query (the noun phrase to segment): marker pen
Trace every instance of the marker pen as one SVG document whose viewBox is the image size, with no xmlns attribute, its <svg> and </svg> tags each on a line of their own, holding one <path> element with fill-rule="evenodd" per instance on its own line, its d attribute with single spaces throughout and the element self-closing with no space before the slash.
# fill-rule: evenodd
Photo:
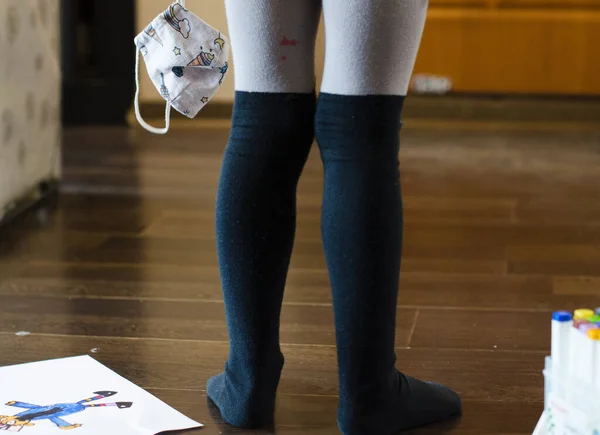
<svg viewBox="0 0 600 435">
<path fill-rule="evenodd" d="M 594 323 L 596 324 L 600 323 L 600 315 L 595 315 L 588 318 L 587 319 L 590 323 Z"/>
<path fill-rule="evenodd" d="M 572 401 L 577 400 L 576 395 L 581 392 L 582 385 L 591 380 L 585 377 L 590 375 L 587 371 L 589 368 L 586 363 L 590 356 L 590 351 L 589 340 L 587 336 L 587 332 L 590 327 L 596 327 L 597 326 L 585 321 L 574 321 L 569 333 L 569 345 L 568 368 L 567 376 L 561 378 L 567 383 L 566 394 L 567 401 Z"/>
<path fill-rule="evenodd" d="M 587 336 L 587 332 L 592 329 L 596 329 L 600 328 L 597 324 L 588 322 L 586 323 L 582 323 L 578 324 L 577 329 L 582 332 Z"/>
<path fill-rule="evenodd" d="M 586 319 L 595 315 L 594 311 L 590 309 L 578 309 L 574 311 L 574 319 L 577 320 L 582 320 Z"/>
<path fill-rule="evenodd" d="M 577 319 L 573 321 L 573 327 L 577 329 L 578 329 L 580 325 L 584 324 L 588 324 L 590 323 L 588 320 L 584 319 Z"/>
<path fill-rule="evenodd" d="M 550 395 L 553 391 L 553 377 L 554 379 L 552 368 L 552 356 L 545 356 L 545 366 L 543 371 L 544 377 L 544 409 L 548 409 L 549 405 L 549 399 Z"/>
<path fill-rule="evenodd" d="M 600 391 L 600 329 L 590 329 L 588 332 L 588 339 L 593 340 L 594 348 L 595 348 L 594 353 L 594 360 L 593 364 L 595 373 L 594 374 L 594 383 L 596 391 Z"/>
<path fill-rule="evenodd" d="M 567 374 L 569 351 L 569 341 L 571 330 L 573 327 L 573 317 L 571 313 L 566 311 L 558 311 L 553 313 L 552 317 L 551 334 L 551 346 L 552 368 L 553 377 L 561 377 Z"/>
<path fill-rule="evenodd" d="M 597 330 L 600 328 L 595 324 L 582 324 L 579 329 L 581 333 L 578 340 L 581 344 L 576 348 L 573 349 L 574 353 L 577 353 L 578 374 L 581 380 L 582 380 L 589 384 L 595 381 L 595 372 L 596 342 L 590 338 L 590 331 Z"/>
</svg>

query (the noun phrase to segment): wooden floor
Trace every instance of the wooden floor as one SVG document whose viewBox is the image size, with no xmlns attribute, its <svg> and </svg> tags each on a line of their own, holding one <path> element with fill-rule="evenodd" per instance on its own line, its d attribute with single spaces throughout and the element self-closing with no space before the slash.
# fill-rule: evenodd
<svg viewBox="0 0 600 435">
<path fill-rule="evenodd" d="M 398 367 L 413 375 L 446 383 L 463 395 L 466 413 L 459 423 L 413 432 L 419 434 L 530 435 L 542 409 L 542 366 L 549 349 L 550 311 L 600 305 L 600 132 L 592 130 L 576 132 L 567 128 L 534 130 L 510 125 L 432 125 L 409 127 L 403 133 L 402 164 L 406 227 L 397 339 Z M 220 371 L 227 354 L 227 337 L 217 267 L 213 214 L 220 159 L 228 131 L 223 128 L 183 129 L 160 138 L 135 130 L 103 128 L 66 131 L 63 193 L 57 202 L 31 212 L 0 232 L 0 366 L 87 353 L 183 412 L 207 424 L 203 435 L 250 433 L 225 426 L 207 403 L 204 389 L 207 378 Z M 337 379 L 331 301 L 320 238 L 319 219 L 322 182 L 320 159 L 315 151 L 309 162 L 300 186 L 298 237 L 283 310 L 282 339 L 287 362 L 279 391 L 276 431 L 251 432 L 286 434 L 336 434 Z M 21 330 L 32 333 L 27 336 L 14 335 Z"/>
</svg>

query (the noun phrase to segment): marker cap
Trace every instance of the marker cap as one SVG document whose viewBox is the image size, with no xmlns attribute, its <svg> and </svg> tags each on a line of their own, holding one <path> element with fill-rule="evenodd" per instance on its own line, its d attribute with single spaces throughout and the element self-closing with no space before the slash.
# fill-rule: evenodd
<svg viewBox="0 0 600 435">
<path fill-rule="evenodd" d="M 586 319 L 595 315 L 594 311 L 593 311 L 589 309 L 576 309 L 574 313 L 574 318 L 577 319 Z"/>
<path fill-rule="evenodd" d="M 552 320 L 560 322 L 566 322 L 570 321 L 574 318 L 573 317 L 571 313 L 566 311 L 555 311 L 552 316 Z"/>
<path fill-rule="evenodd" d="M 585 324 L 589 324 L 591 323 L 587 320 L 583 319 L 578 319 L 573 321 L 573 325 L 574 327 L 579 329 L 580 326 Z"/>
<path fill-rule="evenodd" d="M 596 340 L 600 341 L 600 328 L 595 328 L 597 329 L 591 329 L 587 331 L 587 334 L 590 339 Z"/>
<path fill-rule="evenodd" d="M 599 307 L 597 309 L 596 307 L 595 313 L 596 311 L 596 315 L 600 315 L 600 307 Z"/>
<path fill-rule="evenodd" d="M 591 323 L 599 323 L 600 321 L 600 315 L 595 315 L 588 318 L 586 319 Z"/>
<path fill-rule="evenodd" d="M 591 330 L 600 329 L 600 328 L 598 325 L 590 323 L 583 323 L 577 328 L 581 331 L 586 334 Z"/>
</svg>

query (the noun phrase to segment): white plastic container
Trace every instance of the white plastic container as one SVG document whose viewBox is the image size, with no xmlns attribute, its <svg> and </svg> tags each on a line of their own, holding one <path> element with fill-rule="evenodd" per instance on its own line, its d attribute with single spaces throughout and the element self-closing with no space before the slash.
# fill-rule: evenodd
<svg viewBox="0 0 600 435">
<path fill-rule="evenodd" d="M 600 435 L 600 392 L 595 387 L 593 380 L 586 382 L 571 382 L 563 377 L 554 375 L 552 371 L 552 357 L 546 357 L 546 366 L 543 372 L 545 380 L 545 388 L 544 397 L 545 411 L 532 435 Z"/>
</svg>

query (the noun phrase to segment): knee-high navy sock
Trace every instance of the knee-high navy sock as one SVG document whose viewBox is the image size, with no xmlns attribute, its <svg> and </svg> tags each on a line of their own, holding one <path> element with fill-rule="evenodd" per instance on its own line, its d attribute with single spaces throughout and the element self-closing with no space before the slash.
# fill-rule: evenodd
<svg viewBox="0 0 600 435">
<path fill-rule="evenodd" d="M 395 369 L 395 327 L 402 240 L 402 205 L 398 162 L 400 122 L 404 96 L 345 96 L 322 93 L 319 98 L 316 119 L 316 135 L 325 169 L 325 187 L 322 216 L 323 242 L 332 285 L 340 377 L 340 401 L 338 423 L 344 435 L 389 434 L 443 420 L 461 412 L 461 400 L 452 390 L 436 384 L 426 383 L 402 374 Z"/>
<path fill-rule="evenodd" d="M 296 194 L 297 184 L 314 139 L 315 94 L 255 93 L 236 91 L 230 139 L 225 152 L 217 200 L 217 245 L 230 343 L 230 354 L 223 373 L 209 380 L 207 387 L 208 395 L 218 407 L 225 421 L 235 426 L 251 428 L 270 424 L 273 418 L 275 397 L 283 362 L 279 344 L 279 322 L 285 283 L 294 240 L 296 217 Z"/>
</svg>

